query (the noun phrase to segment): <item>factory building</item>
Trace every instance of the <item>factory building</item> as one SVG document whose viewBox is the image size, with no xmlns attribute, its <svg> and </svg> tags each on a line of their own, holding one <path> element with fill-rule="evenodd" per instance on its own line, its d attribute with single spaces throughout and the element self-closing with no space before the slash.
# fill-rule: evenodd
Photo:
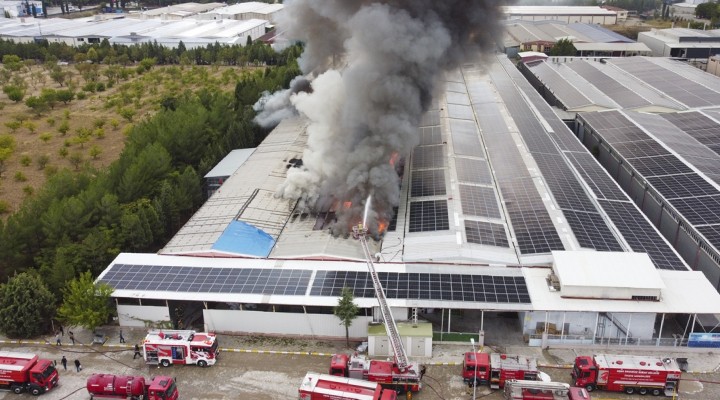
<svg viewBox="0 0 720 400">
<path fill-rule="evenodd" d="M 583 23 L 607 25 L 616 25 L 618 17 L 617 11 L 594 6 L 505 6 L 504 13 L 508 20 L 542 21 L 547 20 L 569 23 Z"/>
<path fill-rule="evenodd" d="M 651 51 L 645 44 L 636 42 L 601 26 L 587 23 L 570 23 L 555 21 L 541 21 L 509 20 L 504 22 L 506 30 L 503 41 L 506 54 L 511 57 L 515 56 L 518 52 L 533 51 L 549 53 L 556 42 L 562 39 L 572 40 L 579 56 L 621 56 L 650 55 Z"/>
<path fill-rule="evenodd" d="M 705 61 L 711 56 L 720 53 L 720 30 L 707 30 L 680 28 L 671 28 L 669 29 L 653 29 L 647 32 L 640 32 L 638 35 L 638 42 L 646 44 L 652 51 L 652 56 L 661 57 L 672 57 Z"/>
<path fill-rule="evenodd" d="M 381 240 L 369 240 L 372 257 L 394 316 L 398 321 L 430 321 L 435 331 L 485 332 L 485 340 L 499 342 L 509 333 L 493 328 L 504 320 L 516 335 L 534 346 L 555 343 L 671 344 L 676 334 L 684 345 L 692 332 L 713 328 L 704 316 L 720 314 L 720 296 L 701 272 L 693 271 L 508 59 L 500 55 L 489 64 L 469 63 L 445 76 L 444 87 L 418 126 L 419 145 L 400 162 L 401 192 L 399 205 Z M 193 326 L 220 331 L 343 338 L 345 330 L 331 313 L 344 286 L 351 289 L 361 313 L 350 328 L 351 337 L 377 336 L 371 325 L 380 318 L 366 260 L 360 244 L 350 236 L 333 237 L 328 230 L 342 199 L 330 199 L 313 211 L 274 195 L 290 168 L 300 168 L 308 137 L 306 119 L 295 117 L 282 121 L 158 254 L 120 254 L 97 279 L 113 286 L 121 326 Z"/>
<path fill-rule="evenodd" d="M 703 272 L 714 288 L 720 291 L 720 118 L 720 79 L 681 62 L 667 59 L 638 57 L 623 59 L 608 59 L 603 62 L 580 60 L 566 63 L 540 62 L 523 66 L 525 72 L 558 107 L 576 112 L 575 130 L 578 136 L 625 191 L 677 250 L 691 268 Z"/>
<path fill-rule="evenodd" d="M 106 39 L 112 44 L 130 45 L 155 42 L 167 48 L 176 48 L 181 40 L 187 49 L 191 49 L 217 43 L 228 45 L 245 45 L 248 37 L 255 39 L 265 34 L 269 21 L 259 19 L 247 20 L 236 20 L 232 19 L 214 20 L 181 19 L 176 20 L 128 18 L 122 15 L 110 19 L 96 18 L 66 19 L 61 18 L 37 19 L 30 18 L 20 19 L 0 19 L 0 39 L 9 40 L 19 43 L 26 43 L 41 40 L 46 40 L 51 43 L 64 43 L 71 46 L 99 43 Z"/>
</svg>

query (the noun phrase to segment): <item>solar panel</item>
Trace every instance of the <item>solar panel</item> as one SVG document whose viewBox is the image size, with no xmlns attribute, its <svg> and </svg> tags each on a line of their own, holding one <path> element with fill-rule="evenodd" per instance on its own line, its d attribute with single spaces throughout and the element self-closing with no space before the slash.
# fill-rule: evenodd
<svg viewBox="0 0 720 400">
<path fill-rule="evenodd" d="M 530 303 L 530 298 L 526 283 L 522 276 L 463 275 L 455 274 L 410 273 L 379 272 L 378 276 L 385 291 L 385 296 L 390 299 L 438 300 L 473 302 L 510 303 Z M 311 290 L 309 295 L 339 297 L 345 286 L 353 291 L 354 297 L 373 298 L 375 294 L 368 272 L 338 271 L 317 271 Z"/>
<path fill-rule="evenodd" d="M 483 184 L 492 184 L 491 174 L 487 162 L 483 160 L 464 158 L 459 158 L 460 157 L 454 159 L 457 172 L 457 177 L 460 182 Z"/>
<path fill-rule="evenodd" d="M 712 185 L 699 175 L 695 173 L 687 173 L 689 174 L 672 175 L 657 177 L 649 177 L 645 179 L 662 195 L 667 199 L 712 195 L 718 195 L 720 192 Z"/>
<path fill-rule="evenodd" d="M 650 223 L 636 207 L 634 203 L 602 200 L 598 200 L 605 212 L 634 252 L 646 252 L 658 269 L 681 270 L 687 270 L 687 268 L 679 258 Z"/>
<path fill-rule="evenodd" d="M 412 171 L 411 188 L 411 196 L 416 197 L 442 195 L 446 195 L 446 190 L 444 170 L 442 169 L 438 169 L 434 170 Z"/>
<path fill-rule="evenodd" d="M 465 84 L 464 83 L 456 82 L 447 82 L 446 85 L 446 90 L 448 91 L 462 93 L 467 93 Z"/>
<path fill-rule="evenodd" d="M 707 241 L 717 249 L 720 249 L 720 223 L 719 225 L 715 225 L 699 226 L 695 228 L 699 232 L 705 237 Z"/>
<path fill-rule="evenodd" d="M 424 146 L 428 145 L 443 144 L 442 135 L 440 126 L 428 126 L 419 128 L 420 141 L 419 145 Z"/>
<path fill-rule="evenodd" d="M 474 121 L 456 120 L 450 119 L 450 130 L 453 143 L 453 150 L 456 155 L 462 155 L 479 157 L 483 157 L 484 155 L 483 149 L 479 137 L 479 132 Z"/>
<path fill-rule="evenodd" d="M 448 117 L 453 119 L 474 120 L 474 116 L 472 108 L 469 106 L 464 105 L 448 104 Z"/>
<path fill-rule="evenodd" d="M 460 195 L 463 213 L 467 215 L 494 218 L 500 218 L 500 213 L 496 197 L 495 192 L 492 188 L 464 185 L 460 185 Z"/>
<path fill-rule="evenodd" d="M 500 182 L 501 191 L 505 204 L 520 251 L 524 254 L 545 253 L 555 250 L 564 250 L 564 247 L 535 187 L 532 179 L 515 179 L 515 180 Z"/>
<path fill-rule="evenodd" d="M 409 232 L 419 232 L 430 231 L 449 230 L 448 208 L 446 200 L 434 200 L 432 201 L 415 201 L 410 203 Z"/>
<path fill-rule="evenodd" d="M 429 126 L 436 126 L 440 124 L 440 114 L 438 108 L 428 111 L 423 115 L 421 121 L 419 125 L 420 127 Z"/>
<path fill-rule="evenodd" d="M 488 245 L 500 247 L 509 247 L 507 238 L 507 234 L 503 225 L 494 223 L 470 220 L 465 220 L 464 222 L 467 242 L 471 243 Z"/>
<path fill-rule="evenodd" d="M 598 163 L 592 155 L 587 153 L 566 152 L 565 155 L 582 178 L 584 182 L 588 185 L 597 198 L 613 200 L 618 200 L 627 201 L 628 197 L 618 185 Z"/>
<path fill-rule="evenodd" d="M 650 105 L 651 103 L 616 80 L 605 74 L 594 67 L 589 62 L 583 60 L 564 64 L 573 70 L 617 103 L 624 108 L 632 108 Z"/>
<path fill-rule="evenodd" d="M 470 105 L 470 101 L 468 95 L 464 93 L 450 92 L 446 92 L 447 103 L 451 104 L 466 105 Z"/>
<path fill-rule="evenodd" d="M 720 195 L 708 196 L 687 198 L 673 199 L 668 201 L 691 225 L 699 225 L 716 224 L 720 223 Z"/>
<path fill-rule="evenodd" d="M 554 69 L 549 66 L 548 63 L 542 62 L 527 66 L 543 84 L 550 89 L 555 97 L 561 102 L 565 109 L 573 109 L 584 106 L 591 105 L 593 102 L 574 86 L 570 84 L 566 78 L 562 76 Z"/>
<path fill-rule="evenodd" d="M 444 155 L 444 146 L 417 146 L 413 153 L 412 166 L 413 170 L 431 168 L 441 168 L 445 166 Z"/>
<path fill-rule="evenodd" d="M 645 140 L 643 141 L 627 142 L 615 144 L 614 147 L 618 153 L 627 159 L 632 159 L 642 157 L 649 157 L 661 155 L 669 155 L 670 153 L 659 143 L 653 140 Z"/>
<path fill-rule="evenodd" d="M 568 165 L 560 155 L 555 156 L 547 154 L 535 154 L 534 158 L 543 175 L 543 176 L 555 199 L 560 208 L 564 210 L 573 210 L 593 212 L 597 212 L 595 206 L 591 201 L 581 184 L 578 181 Z"/>
<path fill-rule="evenodd" d="M 305 296 L 312 271 L 304 270 L 217 268 L 116 264 L 102 277 L 101 281 L 107 283 L 116 290 L 147 290 L 179 292 L 224 293 L 276 295 L 292 295 Z"/>
<path fill-rule="evenodd" d="M 697 141 L 705 145 L 717 154 L 720 154 L 720 147 L 717 146 L 720 141 L 720 124 L 698 112 L 690 112 L 688 113 L 677 113 L 670 115 L 662 115 L 665 119 L 682 130 Z"/>
<path fill-rule="evenodd" d="M 689 173 L 693 170 L 674 155 L 665 155 L 663 156 L 659 156 L 639 158 L 632 159 L 629 163 L 639 174 L 646 177 L 662 175 L 669 175 Z"/>
<path fill-rule="evenodd" d="M 622 251 L 624 250 L 615 237 L 599 213 L 580 212 L 569 210 L 563 210 L 563 213 L 580 245 L 585 248 L 591 248 L 600 251 Z"/>
</svg>

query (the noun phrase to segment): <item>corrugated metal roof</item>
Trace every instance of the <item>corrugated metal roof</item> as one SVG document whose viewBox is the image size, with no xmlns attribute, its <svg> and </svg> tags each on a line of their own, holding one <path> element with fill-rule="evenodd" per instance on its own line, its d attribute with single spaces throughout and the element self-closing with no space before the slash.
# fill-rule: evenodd
<svg viewBox="0 0 720 400">
<path fill-rule="evenodd" d="M 617 15 L 617 12 L 605 9 L 595 6 L 503 6 L 506 15 L 588 15 L 593 15 L 597 16 L 602 15 L 610 16 Z"/>
<path fill-rule="evenodd" d="M 203 178 L 219 177 L 223 177 L 232 175 L 252 154 L 255 150 L 255 148 L 247 148 L 245 149 L 237 149 L 232 151 L 226 156 L 212 169 Z"/>
</svg>

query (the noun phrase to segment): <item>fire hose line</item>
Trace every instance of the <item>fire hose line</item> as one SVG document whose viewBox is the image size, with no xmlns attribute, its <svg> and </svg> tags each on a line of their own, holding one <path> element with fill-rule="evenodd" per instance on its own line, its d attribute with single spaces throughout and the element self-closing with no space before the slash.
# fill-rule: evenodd
<svg viewBox="0 0 720 400">
<path fill-rule="evenodd" d="M 687 378 L 683 379 L 679 379 L 682 381 L 695 382 L 711 384 L 720 384 L 720 381 L 714 381 L 698 379 L 690 379 Z"/>
<path fill-rule="evenodd" d="M 124 366 L 131 369 L 138 370 L 144 370 L 138 367 L 127 364 L 121 361 L 115 359 L 108 356 L 108 353 L 116 353 L 124 351 L 128 351 L 129 349 L 116 350 L 102 351 L 96 349 L 81 342 L 76 339 L 76 343 L 80 346 L 89 349 L 89 351 L 81 351 L 65 350 L 68 348 L 64 347 L 63 349 L 64 353 L 66 351 L 70 353 L 95 353 L 100 355 L 114 362 Z M 57 348 L 57 346 L 54 346 L 47 342 L 45 347 L 53 348 Z"/>
</svg>

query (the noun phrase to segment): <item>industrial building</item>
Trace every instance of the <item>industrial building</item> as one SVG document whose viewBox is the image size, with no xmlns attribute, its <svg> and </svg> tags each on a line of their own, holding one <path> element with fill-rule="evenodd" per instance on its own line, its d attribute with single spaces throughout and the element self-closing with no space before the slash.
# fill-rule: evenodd
<svg viewBox="0 0 720 400">
<path fill-rule="evenodd" d="M 283 4 L 273 4 L 258 2 L 244 2 L 230 5 L 225 4 L 221 7 L 208 11 L 197 16 L 198 19 L 230 19 L 243 20 L 258 19 L 272 21 L 275 15 L 283 9 Z"/>
<path fill-rule="evenodd" d="M 511 57 L 515 56 L 518 52 L 533 51 L 549 53 L 556 42 L 562 39 L 571 40 L 577 51 L 577 56 L 623 56 L 650 55 L 651 51 L 645 44 L 636 42 L 601 26 L 587 23 L 568 23 L 556 21 L 539 21 L 509 20 L 505 22 L 506 32 L 503 41 L 506 54 Z"/>
<path fill-rule="evenodd" d="M 73 19 L 53 18 L 44 19 L 26 18 L 0 19 L 0 39 L 9 40 L 20 43 L 27 43 L 39 40 L 46 40 L 51 43 L 64 43 L 71 46 L 77 46 L 88 43 L 99 43 L 106 39 L 112 44 L 130 45 L 155 42 L 167 48 L 176 48 L 181 40 L 187 49 L 191 49 L 217 43 L 227 45 L 245 45 L 248 37 L 255 39 L 265 34 L 269 21 L 260 19 L 246 20 L 223 19 L 219 20 L 209 20 L 186 19 L 174 20 L 129 18 L 122 14 L 112 14 L 112 18 L 106 19 L 101 16 L 90 18 Z"/>
<path fill-rule="evenodd" d="M 680 28 L 671 28 L 669 29 L 656 29 L 638 34 L 638 42 L 646 44 L 652 51 L 652 56 L 659 57 L 672 57 L 705 61 L 711 56 L 720 53 L 720 30 L 707 30 Z"/>
<path fill-rule="evenodd" d="M 720 290 L 720 127 L 718 109 L 720 102 L 720 79 L 681 62 L 667 59 L 637 57 L 624 59 L 608 59 L 603 62 L 579 60 L 566 63 L 548 62 L 531 63 L 524 67 L 527 74 L 557 106 L 574 111 L 607 111 L 578 113 L 575 123 L 576 134 L 599 159 L 602 164 L 677 250 L 692 269 L 702 271 L 716 289 Z"/>
<path fill-rule="evenodd" d="M 529 344 L 568 343 L 671 344 L 675 333 L 683 345 L 692 331 L 714 327 L 704 317 L 720 313 L 720 295 L 700 272 L 693 271 L 508 59 L 499 55 L 491 64 L 469 63 L 445 77 L 445 86 L 418 127 L 419 145 L 403 161 L 400 204 L 381 241 L 370 240 L 373 260 L 396 320 L 430 320 L 437 331 L 483 331 L 488 341 L 504 340 L 492 327 L 502 316 L 511 316 L 515 335 L 526 337 Z M 380 349 L 384 344 L 370 324 L 379 319 L 374 291 L 361 245 L 350 237 L 333 237 L 327 229 L 340 202 L 331 198 L 315 213 L 299 207 L 298 203 L 274 197 L 289 168 L 301 167 L 309 122 L 300 117 L 283 120 L 158 254 L 120 254 L 97 279 L 113 286 L 121 326 L 201 326 L 209 330 L 321 337 L 343 337 L 345 332 L 332 312 L 343 287 L 350 287 L 362 312 L 350 328 L 351 337 L 371 337 Z M 428 343 L 422 338 L 415 341 L 418 352 Z"/>
<path fill-rule="evenodd" d="M 569 23 L 583 23 L 607 25 L 615 25 L 617 22 L 617 11 L 607 9 L 595 6 L 504 6 L 504 13 L 507 19 L 512 20 L 540 21 L 547 20 Z"/>
</svg>

